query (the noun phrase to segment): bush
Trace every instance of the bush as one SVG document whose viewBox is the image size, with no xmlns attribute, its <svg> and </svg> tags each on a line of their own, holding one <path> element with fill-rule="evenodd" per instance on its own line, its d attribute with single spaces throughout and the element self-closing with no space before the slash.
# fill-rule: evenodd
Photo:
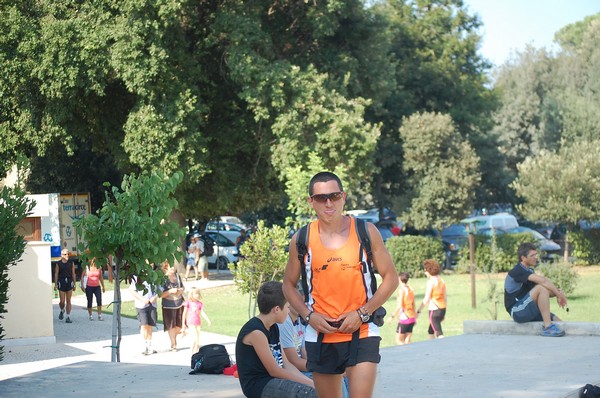
<svg viewBox="0 0 600 398">
<path fill-rule="evenodd" d="M 422 268 L 423 261 L 427 259 L 432 258 L 438 261 L 442 266 L 444 259 L 443 244 L 438 238 L 423 236 L 418 236 L 406 235 L 391 238 L 387 240 L 386 245 L 398 272 L 404 271 L 409 273 L 412 277 L 416 277 L 424 275 Z"/>
<path fill-rule="evenodd" d="M 576 258 L 575 262 L 578 264 L 585 265 L 600 264 L 600 229 L 590 229 L 588 230 L 579 230 L 570 233 L 569 238 L 571 242 L 573 250 L 572 251 L 572 255 Z"/>
<path fill-rule="evenodd" d="M 492 257 L 492 237 L 481 235 L 476 235 L 475 260 L 476 268 L 478 272 L 508 272 L 518 261 L 517 254 L 517 250 L 520 244 L 526 242 L 532 242 L 532 238 L 530 234 L 526 233 L 520 233 L 516 234 L 500 234 L 496 236 L 496 248 L 495 255 Z M 460 259 L 457 268 L 457 272 L 468 272 L 469 268 L 469 246 L 463 246 L 460 251 Z"/>
<path fill-rule="evenodd" d="M 574 291 L 577 283 L 578 275 L 576 271 L 572 268 L 570 264 L 559 262 L 553 263 L 543 263 L 537 267 L 536 271 L 548 278 L 560 289 L 567 295 Z"/>
<path fill-rule="evenodd" d="M 25 250 L 26 244 L 23 238 L 17 231 L 17 227 L 22 219 L 26 217 L 31 211 L 34 204 L 26 198 L 24 193 L 17 189 L 3 187 L 0 191 L 0 226 L 0 261 L 0 319 L 3 319 L 3 315 L 6 311 L 5 305 L 8 301 L 8 293 L 10 281 L 8 277 L 9 267 L 16 265 Z M 0 322 L 0 341 L 4 336 L 4 327 Z M 0 345 L 0 362 L 3 358 L 4 354 L 4 347 Z"/>
</svg>

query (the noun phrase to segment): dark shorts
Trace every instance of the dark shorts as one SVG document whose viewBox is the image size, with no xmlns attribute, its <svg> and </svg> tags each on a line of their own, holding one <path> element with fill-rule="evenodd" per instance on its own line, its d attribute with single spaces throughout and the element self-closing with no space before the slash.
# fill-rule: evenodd
<svg viewBox="0 0 600 398">
<path fill-rule="evenodd" d="M 518 323 L 530 322 L 535 321 L 543 321 L 542 316 L 537 304 L 531 297 L 528 292 L 511 310 L 511 315 L 514 321 Z M 551 320 L 554 320 L 555 316 L 552 312 L 551 315 Z"/>
<path fill-rule="evenodd" d="M 413 328 L 415 324 L 415 322 L 407 324 L 399 323 L 398 323 L 396 331 L 396 333 L 400 333 L 403 334 L 407 333 L 411 333 L 413 332 Z"/>
<path fill-rule="evenodd" d="M 151 305 L 142 309 L 136 308 L 137 313 L 137 317 L 141 325 L 156 326 L 157 322 L 157 308 Z"/>
<path fill-rule="evenodd" d="M 162 308 L 163 318 L 164 330 L 165 332 L 172 328 L 176 328 L 177 327 L 182 328 L 182 321 L 183 307 L 177 308 L 179 309 Z"/>
<path fill-rule="evenodd" d="M 59 278 L 57 282 L 57 286 L 58 290 L 65 292 L 66 292 L 70 291 L 74 289 L 75 285 L 72 279 L 70 278 Z"/>
<path fill-rule="evenodd" d="M 350 347 L 351 342 L 331 343 L 305 342 L 307 357 L 307 369 L 312 372 L 327 374 L 343 374 L 349 365 Z M 381 337 L 368 337 L 358 340 L 358 350 L 356 359 L 356 363 L 368 362 L 379 363 L 381 358 L 379 351 Z M 319 357 L 318 361 L 313 360 Z"/>
</svg>

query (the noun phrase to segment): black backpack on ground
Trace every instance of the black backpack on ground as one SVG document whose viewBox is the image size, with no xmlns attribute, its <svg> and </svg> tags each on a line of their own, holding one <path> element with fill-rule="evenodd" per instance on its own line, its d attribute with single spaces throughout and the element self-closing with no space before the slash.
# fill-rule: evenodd
<svg viewBox="0 0 600 398">
<path fill-rule="evenodd" d="M 225 346 L 220 344 L 210 344 L 201 347 L 198 352 L 192 355 L 191 360 L 191 366 L 192 370 L 189 374 L 205 373 L 206 374 L 222 374 L 224 369 L 225 368 L 231 366 L 230 358 Z"/>
<path fill-rule="evenodd" d="M 584 398 L 590 397 L 592 398 L 596 398 L 600 397 L 600 386 L 598 386 L 590 384 L 586 384 L 583 388 L 580 389 L 580 393 L 579 397 Z"/>
</svg>

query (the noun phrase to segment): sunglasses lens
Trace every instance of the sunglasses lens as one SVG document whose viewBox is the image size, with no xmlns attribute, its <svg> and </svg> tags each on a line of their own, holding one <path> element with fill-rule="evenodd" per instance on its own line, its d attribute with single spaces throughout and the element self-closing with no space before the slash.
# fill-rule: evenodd
<svg viewBox="0 0 600 398">
<path fill-rule="evenodd" d="M 333 202 L 340 200 L 342 197 L 342 192 L 333 192 L 335 193 L 325 194 L 316 194 L 312 196 L 312 199 L 320 203 L 324 203 L 328 200 L 329 200 Z"/>
</svg>

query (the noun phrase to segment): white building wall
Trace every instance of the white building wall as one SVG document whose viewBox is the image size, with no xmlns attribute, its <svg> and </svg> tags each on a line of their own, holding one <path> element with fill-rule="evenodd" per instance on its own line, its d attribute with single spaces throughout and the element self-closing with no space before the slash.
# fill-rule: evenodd
<svg viewBox="0 0 600 398">
<path fill-rule="evenodd" d="M 8 301 L 2 324 L 5 330 L 5 337 L 0 343 L 5 346 L 56 343 L 53 325 L 53 308 L 52 303 L 53 291 L 49 242 L 28 242 L 25 250 L 21 259 L 16 265 L 9 268 L 8 275 L 10 280 L 8 294 Z"/>
</svg>

